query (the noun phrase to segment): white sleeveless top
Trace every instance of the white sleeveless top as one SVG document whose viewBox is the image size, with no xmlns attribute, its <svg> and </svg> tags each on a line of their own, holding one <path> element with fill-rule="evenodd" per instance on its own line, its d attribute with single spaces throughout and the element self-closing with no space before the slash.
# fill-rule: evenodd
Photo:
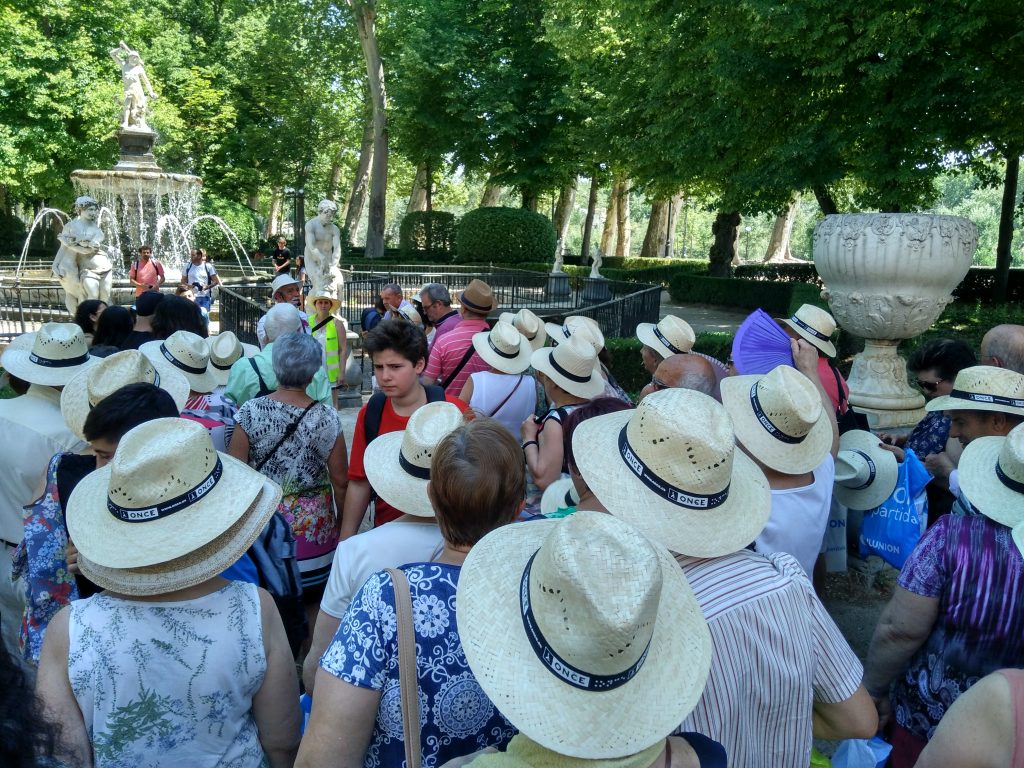
<svg viewBox="0 0 1024 768">
<path fill-rule="evenodd" d="M 533 377 L 525 374 L 520 379 L 519 375 L 499 374 L 488 371 L 471 373 L 470 378 L 473 382 L 473 393 L 469 404 L 477 413 L 494 418 L 508 428 L 518 439 L 522 422 L 529 416 L 534 414 L 536 407 L 536 384 Z M 508 400 L 502 404 L 519 382 L 518 387 Z M 494 412 L 500 404 L 500 409 Z"/>
<path fill-rule="evenodd" d="M 221 590 L 197 599 L 179 602 L 147 602 L 111 597 L 103 593 L 70 604 L 68 675 L 92 743 L 96 768 L 131 765 L 135 768 L 207 767 L 256 768 L 267 764 L 252 715 L 252 698 L 262 684 L 266 668 L 257 586 L 241 582 L 231 582 Z"/>
</svg>

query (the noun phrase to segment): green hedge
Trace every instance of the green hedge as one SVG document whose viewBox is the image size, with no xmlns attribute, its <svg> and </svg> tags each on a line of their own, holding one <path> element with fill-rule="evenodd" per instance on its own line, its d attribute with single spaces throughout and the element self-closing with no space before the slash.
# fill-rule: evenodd
<svg viewBox="0 0 1024 768">
<path fill-rule="evenodd" d="M 784 283 L 734 278 L 714 278 L 682 274 L 672 277 L 669 288 L 670 294 L 675 304 L 691 303 L 730 306 L 751 310 L 761 308 L 773 315 L 788 315 L 801 305 L 807 303 L 828 307 L 820 297 L 820 290 L 816 285 L 800 283 Z"/>
<path fill-rule="evenodd" d="M 556 245 L 556 235 L 550 220 L 539 214 L 520 208 L 488 207 L 469 211 L 459 221 L 457 233 L 457 262 L 488 262 L 513 265 L 520 262 L 543 262 L 552 258 Z"/>
<path fill-rule="evenodd" d="M 616 380 L 635 400 L 642 388 L 650 382 L 650 375 L 643 366 L 640 352 L 642 344 L 636 337 L 630 338 L 606 338 L 606 346 L 612 359 L 610 369 Z M 722 332 L 698 333 L 693 349 L 698 352 L 709 355 L 723 362 L 727 361 L 731 350 L 734 334 Z"/>
<path fill-rule="evenodd" d="M 212 214 L 221 218 L 236 235 L 247 253 L 254 251 L 261 246 L 261 238 L 257 223 L 256 213 L 246 206 L 224 199 L 207 192 L 200 199 L 199 214 Z M 235 256 L 230 241 L 223 231 L 216 223 L 207 219 L 198 223 L 193 232 L 193 241 L 196 247 L 201 247 L 206 249 L 210 258 L 217 262 L 234 262 Z"/>
<path fill-rule="evenodd" d="M 415 211 L 407 214 L 402 220 L 399 231 L 399 251 L 403 258 L 412 259 L 424 259 L 431 262 L 443 262 L 450 261 L 454 252 L 456 229 L 456 218 L 454 214 L 444 211 Z"/>
</svg>

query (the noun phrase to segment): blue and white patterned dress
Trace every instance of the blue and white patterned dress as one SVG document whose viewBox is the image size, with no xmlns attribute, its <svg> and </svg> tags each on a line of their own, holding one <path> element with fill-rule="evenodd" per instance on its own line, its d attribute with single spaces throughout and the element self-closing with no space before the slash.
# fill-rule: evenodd
<svg viewBox="0 0 1024 768">
<path fill-rule="evenodd" d="M 422 563 L 402 566 L 410 583 L 416 644 L 421 726 L 422 760 L 424 768 L 442 765 L 449 760 L 491 746 L 504 747 L 517 730 L 500 714 L 478 684 L 468 666 L 456 627 L 456 589 L 461 567 L 436 563 Z M 385 571 L 373 574 L 357 593 L 321 661 L 321 667 L 330 674 L 354 686 L 382 691 L 374 729 L 364 763 L 367 768 L 404 766 L 405 760 L 397 646 L 397 623 L 393 582 Z"/>
</svg>

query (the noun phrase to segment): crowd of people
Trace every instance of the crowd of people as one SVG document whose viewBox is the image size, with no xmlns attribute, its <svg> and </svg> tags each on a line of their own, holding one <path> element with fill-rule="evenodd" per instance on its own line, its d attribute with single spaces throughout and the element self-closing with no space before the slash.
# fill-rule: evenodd
<svg viewBox="0 0 1024 768">
<path fill-rule="evenodd" d="M 414 302 L 397 283 L 382 287 L 379 317 L 362 330 L 375 388 L 346 436 L 331 393 L 344 378 L 346 329 L 332 297 L 313 297 L 311 313 L 300 312 L 301 287 L 282 262 L 255 348 L 226 332 L 210 337 L 162 306 L 174 298 L 146 289 L 161 275 L 140 252 L 134 322 L 117 326 L 121 344 L 106 344 L 104 318 L 122 308 L 85 305 L 75 323 L 49 323 L 12 341 L 0 362 L 28 391 L 0 405 L 0 454 L 7 469 L 0 493 L 0 609 L 6 653 L 0 655 L 0 763 L 37 766 L 562 766 L 807 768 L 815 740 L 869 739 L 880 733 L 893 747 L 890 766 L 1016 766 L 1024 707 L 1024 606 L 1016 599 L 1024 579 L 1024 327 L 992 328 L 978 351 L 951 339 L 919 347 L 909 362 L 929 414 L 908 436 L 869 433 L 851 426 L 847 385 L 835 366 L 834 319 L 819 307 L 805 306 L 778 324 L 789 335 L 791 362 L 755 374 L 694 351 L 694 329 L 675 315 L 636 328 L 649 381 L 635 403 L 614 379 L 601 327 L 583 315 L 547 323 L 528 309 L 502 314 L 488 284 L 473 279 L 456 295 L 440 284 L 425 285 Z M 861 662 L 823 605 L 812 582 L 836 507 L 871 511 L 894 492 L 900 467 L 912 451 L 929 468 L 931 512 Z M 215 284 L 203 280 L 202 253 L 186 279 L 197 294 Z"/>
</svg>

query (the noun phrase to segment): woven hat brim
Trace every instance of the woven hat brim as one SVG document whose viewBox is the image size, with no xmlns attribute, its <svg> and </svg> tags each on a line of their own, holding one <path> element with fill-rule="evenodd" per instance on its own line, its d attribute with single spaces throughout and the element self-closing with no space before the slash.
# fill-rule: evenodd
<svg viewBox="0 0 1024 768">
<path fill-rule="evenodd" d="M 728 499 L 720 506 L 710 510 L 694 510 L 676 505 L 660 497 L 644 485 L 622 459 L 618 447 L 618 435 L 634 412 L 627 410 L 587 419 L 578 424 L 573 435 L 574 460 L 587 485 L 611 514 L 633 525 L 650 538 L 674 552 L 695 557 L 707 558 L 730 554 L 745 548 L 757 538 L 767 523 L 771 508 L 771 494 L 766 478 L 756 463 L 737 448 L 733 456 L 733 468 Z"/>
<path fill-rule="evenodd" d="M 341 305 L 341 302 L 335 297 L 324 295 L 317 295 L 315 296 L 308 296 L 306 300 L 307 302 L 307 306 L 313 307 L 315 310 L 315 305 L 318 300 L 327 300 L 331 302 L 330 314 L 337 312 Z"/>
<path fill-rule="evenodd" d="M 647 657 L 635 677 L 621 687 L 602 692 L 589 692 L 567 685 L 538 660 L 528 640 L 520 612 L 520 581 L 527 562 L 559 521 L 538 521 L 525 525 L 504 526 L 488 534 L 472 548 L 462 568 L 456 597 L 458 630 L 466 658 L 477 681 L 499 711 L 530 739 L 559 754 L 590 759 L 624 757 L 645 749 L 674 731 L 699 701 L 705 686 L 711 659 L 711 636 L 697 600 L 674 558 L 662 548 L 657 548 L 662 570 L 662 588 L 655 626 Z"/>
<path fill-rule="evenodd" d="M 488 342 L 489 332 L 485 331 L 473 335 L 472 341 L 473 346 L 479 356 L 492 367 L 509 374 L 521 374 L 531 366 L 531 357 L 534 350 L 529 343 L 520 343 L 520 350 L 515 358 L 505 358 L 496 353 L 490 346 Z M 524 336 L 522 341 L 526 341 Z"/>
<path fill-rule="evenodd" d="M 812 471 L 819 466 L 831 449 L 833 436 L 829 415 L 823 408 L 818 419 L 801 442 L 793 444 L 784 443 L 771 435 L 760 423 L 751 407 L 749 393 L 752 386 L 763 375 L 730 376 L 720 381 L 720 391 L 723 404 L 733 421 L 737 441 L 741 443 L 764 464 L 777 471 L 788 474 L 803 474 Z"/>
<path fill-rule="evenodd" d="M 100 358 L 89 356 L 83 364 L 61 368 L 54 368 L 42 366 L 34 363 L 29 359 L 32 353 L 32 346 L 30 342 L 27 347 L 13 345 L 8 347 L 0 358 L 0 363 L 6 371 L 18 378 L 31 383 L 47 386 L 64 386 L 80 372 L 89 367 L 99 362 Z"/>
<path fill-rule="evenodd" d="M 645 345 L 656 351 L 662 358 L 666 358 L 676 354 L 687 353 L 691 350 L 688 349 L 678 353 L 671 350 L 662 342 L 657 338 L 654 332 L 656 324 L 652 323 L 640 323 L 636 329 L 636 334 L 639 340 Z"/>
<path fill-rule="evenodd" d="M 531 360 L 534 369 L 543 373 L 565 391 L 574 396 L 587 399 L 594 399 L 603 393 L 605 389 L 605 382 L 600 373 L 599 363 L 595 365 L 587 382 L 577 382 L 570 380 L 554 369 L 550 362 L 553 351 L 550 347 L 533 352 Z"/>
<path fill-rule="evenodd" d="M 84 423 L 92 407 L 88 395 L 88 370 L 83 370 L 66 384 L 61 393 L 60 403 L 62 416 L 70 431 L 82 440 L 86 440 L 84 433 Z M 170 394 L 179 413 L 185 406 L 189 392 L 189 384 L 183 375 L 175 370 L 164 371 L 158 370 L 160 381 L 159 388 Z"/>
<path fill-rule="evenodd" d="M 217 537 L 184 556 L 166 562 L 139 568 L 111 568 L 98 565 L 79 552 L 79 565 L 84 575 L 100 587 L 131 596 L 146 596 L 162 594 L 197 585 L 221 573 L 242 557 L 263 530 L 277 509 L 281 498 L 281 490 L 278 485 L 268 480 L 259 496 L 233 525 Z"/>
<path fill-rule="evenodd" d="M 1024 522 L 1024 495 L 1005 486 L 997 477 L 995 469 L 1005 438 L 1000 436 L 974 438 L 965 448 L 958 463 L 958 474 L 961 491 L 968 501 L 984 515 L 996 522 L 1012 528 Z"/>
<path fill-rule="evenodd" d="M 540 510 L 541 514 L 546 515 L 550 514 L 566 506 L 566 494 L 570 493 L 575 497 L 575 486 L 570 478 L 562 478 L 550 484 L 543 493 L 540 504 Z"/>
<path fill-rule="evenodd" d="M 834 485 L 833 494 L 837 501 L 850 509 L 867 511 L 878 507 L 892 495 L 898 481 L 898 462 L 894 454 L 878 447 L 879 440 L 875 435 L 857 430 L 845 433 L 841 438 L 840 450 L 860 450 L 869 455 L 876 464 L 876 478 L 866 489 L 854 489 L 844 486 L 837 481 Z"/>
<path fill-rule="evenodd" d="M 381 434 L 366 446 L 364 457 L 364 468 L 368 482 L 376 494 L 385 502 L 403 513 L 421 517 L 432 517 L 436 516 L 426 490 L 429 481 L 413 477 L 400 467 L 399 459 L 404 431 Z"/>
<path fill-rule="evenodd" d="M 201 374 L 190 373 L 175 366 L 166 359 L 160 350 L 160 345 L 164 342 L 159 340 L 143 343 L 138 349 L 150 360 L 162 377 L 166 371 L 177 372 L 186 378 L 192 391 L 205 394 L 213 391 L 218 385 L 217 377 L 210 371 L 216 370 L 208 364 L 205 372 Z"/>
<path fill-rule="evenodd" d="M 223 465 L 223 474 L 215 486 L 191 507 L 158 520 L 130 523 L 119 520 L 108 511 L 107 502 L 112 465 L 107 465 L 87 475 L 75 488 L 68 502 L 67 521 L 69 535 L 81 552 L 96 565 L 119 569 L 145 567 L 182 557 L 226 531 L 242 516 L 264 487 L 267 478 L 225 453 L 218 453 Z M 168 471 L 173 472 L 174 466 L 168 466 Z"/>
<path fill-rule="evenodd" d="M 555 344 L 564 342 L 569 338 L 564 335 L 563 326 L 552 322 L 544 322 L 544 328 L 546 337 L 552 340 Z"/>
<path fill-rule="evenodd" d="M 230 376 L 230 366 L 225 369 L 221 369 L 215 366 L 211 355 L 208 370 L 213 376 L 216 381 L 218 386 L 225 386 Z M 255 356 L 261 351 L 257 346 L 245 343 L 241 343 L 242 347 L 242 355 L 238 360 Z"/>
<path fill-rule="evenodd" d="M 534 351 L 545 346 L 548 338 L 548 335 L 545 324 L 540 323 L 536 335 L 531 339 L 527 339 L 530 346 Z"/>
<path fill-rule="evenodd" d="M 810 334 L 806 331 L 795 324 L 790 319 L 786 318 L 781 320 L 802 338 L 830 357 L 836 357 L 836 349 L 834 345 L 831 341 L 824 341 Z"/>
<path fill-rule="evenodd" d="M 926 412 L 961 410 L 966 410 L 1007 413 L 1024 416 L 1024 408 L 1003 405 L 992 403 L 978 402 L 944 395 L 934 398 L 925 404 Z"/>
</svg>

